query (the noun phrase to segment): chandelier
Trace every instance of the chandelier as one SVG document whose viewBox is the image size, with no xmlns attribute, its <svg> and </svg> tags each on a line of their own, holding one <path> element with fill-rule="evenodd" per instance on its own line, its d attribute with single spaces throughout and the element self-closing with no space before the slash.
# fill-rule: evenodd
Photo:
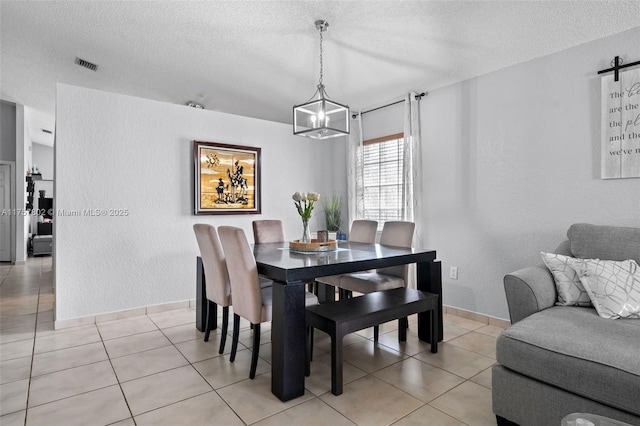
<svg viewBox="0 0 640 426">
<path fill-rule="evenodd" d="M 320 34 L 320 76 L 316 91 L 310 100 L 300 105 L 293 106 L 293 123 L 294 127 L 293 134 L 319 140 L 331 138 L 349 134 L 349 107 L 331 100 L 326 93 L 323 81 L 323 33 L 329 26 L 328 22 L 321 20 L 316 20 L 315 25 Z"/>
</svg>

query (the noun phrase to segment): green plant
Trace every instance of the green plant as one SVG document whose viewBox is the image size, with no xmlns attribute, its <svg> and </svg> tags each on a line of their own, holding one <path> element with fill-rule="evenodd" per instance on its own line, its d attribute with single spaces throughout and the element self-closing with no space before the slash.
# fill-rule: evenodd
<svg viewBox="0 0 640 426">
<path fill-rule="evenodd" d="M 341 212 L 342 202 L 341 197 L 335 195 L 330 199 L 323 199 L 323 207 L 325 212 L 326 222 L 326 226 L 328 231 L 339 231 L 341 222 Z"/>
</svg>

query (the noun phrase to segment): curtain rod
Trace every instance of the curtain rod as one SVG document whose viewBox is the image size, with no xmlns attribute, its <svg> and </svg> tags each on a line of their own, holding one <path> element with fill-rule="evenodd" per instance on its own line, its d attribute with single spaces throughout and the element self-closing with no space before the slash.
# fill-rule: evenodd
<svg viewBox="0 0 640 426">
<path fill-rule="evenodd" d="M 364 114 L 388 107 L 394 105 L 404 102 L 406 101 L 404 100 L 405 99 L 394 102 L 365 111 L 361 112 L 360 115 Z M 423 92 L 415 95 L 415 100 L 420 101 L 422 97 L 426 96 L 428 92 Z M 358 114 L 357 113 L 353 114 L 352 113 L 352 118 L 356 118 Z"/>
</svg>

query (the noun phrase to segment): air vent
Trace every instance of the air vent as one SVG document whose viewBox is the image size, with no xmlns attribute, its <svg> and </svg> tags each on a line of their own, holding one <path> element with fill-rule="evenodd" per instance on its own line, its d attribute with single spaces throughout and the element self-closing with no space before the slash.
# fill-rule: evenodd
<svg viewBox="0 0 640 426">
<path fill-rule="evenodd" d="M 92 63 L 83 59 L 76 57 L 74 62 L 78 65 L 93 71 L 97 71 L 98 65 Z"/>
<path fill-rule="evenodd" d="M 48 134 L 52 134 L 52 131 L 45 129 L 41 129 L 42 131 L 43 132 Z"/>
<path fill-rule="evenodd" d="M 197 103 L 193 101 L 189 101 L 186 105 L 193 108 L 200 109 L 204 109 L 204 106 L 201 104 Z"/>
</svg>

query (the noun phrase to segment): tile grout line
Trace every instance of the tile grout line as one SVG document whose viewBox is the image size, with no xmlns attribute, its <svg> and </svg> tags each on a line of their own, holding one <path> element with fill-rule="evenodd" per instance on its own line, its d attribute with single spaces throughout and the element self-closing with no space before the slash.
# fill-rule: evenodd
<svg viewBox="0 0 640 426">
<path fill-rule="evenodd" d="M 210 387 L 212 392 L 216 394 L 238 418 L 243 424 L 248 425 L 240 416 L 227 402 L 208 381 L 202 374 L 184 354 L 177 348 L 175 343 L 172 342 L 162 329 L 159 328 L 160 332 L 167 338 L 176 350 L 185 358 L 188 363 L 195 371 L 205 382 Z M 194 397 L 185 398 L 185 399 L 168 404 L 165 407 L 184 401 Z M 198 362 L 202 362 L 211 359 L 218 358 L 215 356 Z M 224 356 L 226 354 L 218 354 L 218 357 Z M 153 411 L 164 407 L 159 407 L 148 412 Z M 208 393 L 208 392 L 201 394 L 195 397 Z M 192 339 L 195 340 L 200 340 L 198 339 Z"/>
<path fill-rule="evenodd" d="M 136 421 L 133 415 L 131 408 L 124 392 L 122 388 L 122 385 L 113 365 L 111 358 L 108 352 L 100 331 L 99 326 L 98 328 L 96 324 L 96 329 L 100 338 L 102 345 L 106 355 L 119 388 L 128 410 L 129 410 L 130 416 L 135 425 L 137 425 Z M 119 421 L 126 420 L 127 419 L 123 419 Z"/>
<path fill-rule="evenodd" d="M 39 282 L 38 289 L 38 301 L 36 309 L 36 314 L 34 328 L 33 343 L 31 355 L 31 360 L 29 372 L 29 378 L 27 390 L 27 397 L 25 403 L 25 407 L 24 426 L 28 425 L 27 424 L 28 414 L 29 401 L 31 389 L 32 376 L 35 353 L 36 338 L 37 338 L 38 315 L 40 311 L 40 306 L 41 280 L 42 264 L 40 264 Z"/>
</svg>

